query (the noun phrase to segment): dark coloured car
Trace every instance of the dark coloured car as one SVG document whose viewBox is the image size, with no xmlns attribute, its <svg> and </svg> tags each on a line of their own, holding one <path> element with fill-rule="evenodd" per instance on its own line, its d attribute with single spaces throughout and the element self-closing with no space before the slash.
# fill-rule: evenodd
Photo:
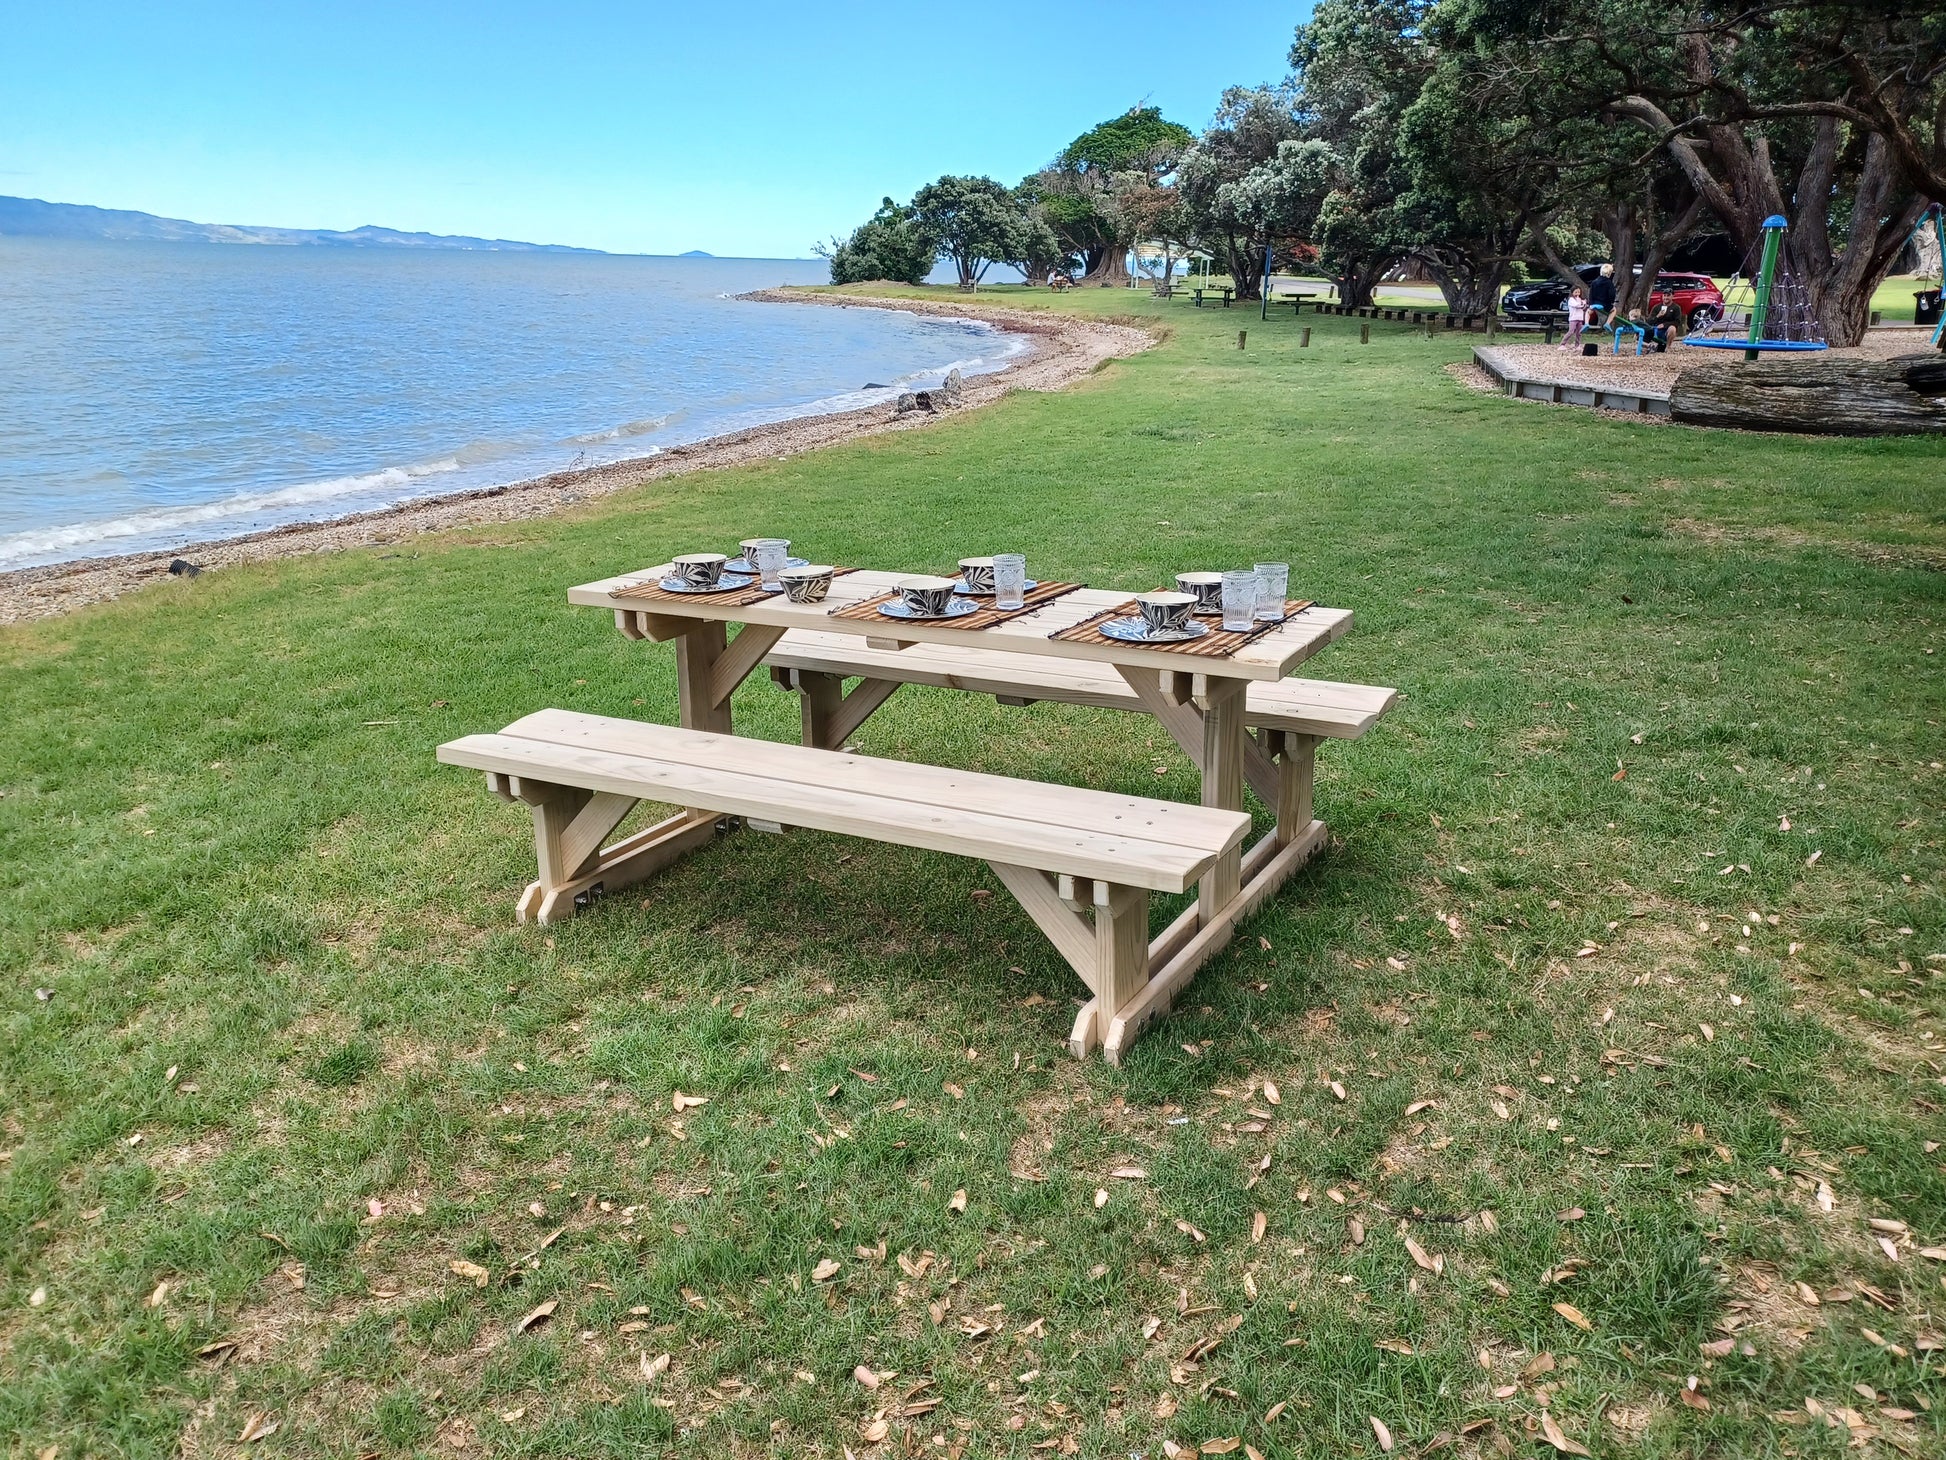
<svg viewBox="0 0 1946 1460">
<path fill-rule="evenodd" d="M 1557 277 L 1512 286 L 1502 295 L 1501 312 L 1509 318 L 1544 319 L 1564 315 L 1570 285 Z M 1587 264 L 1576 267 L 1575 273 L 1586 283 L 1591 284 L 1600 274 L 1600 264 Z"/>
</svg>

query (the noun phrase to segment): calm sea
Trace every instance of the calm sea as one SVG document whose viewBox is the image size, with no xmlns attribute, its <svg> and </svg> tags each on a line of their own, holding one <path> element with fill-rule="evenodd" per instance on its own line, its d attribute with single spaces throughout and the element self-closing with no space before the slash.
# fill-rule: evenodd
<svg viewBox="0 0 1946 1460">
<path fill-rule="evenodd" d="M 890 391 L 934 383 L 954 364 L 969 374 L 1000 367 L 1019 343 L 982 325 L 886 311 L 743 303 L 728 296 L 764 286 L 823 281 L 823 262 L 87 242 L 0 237 L 0 569 L 167 547 L 628 457 L 758 423 L 864 405 Z"/>
</svg>

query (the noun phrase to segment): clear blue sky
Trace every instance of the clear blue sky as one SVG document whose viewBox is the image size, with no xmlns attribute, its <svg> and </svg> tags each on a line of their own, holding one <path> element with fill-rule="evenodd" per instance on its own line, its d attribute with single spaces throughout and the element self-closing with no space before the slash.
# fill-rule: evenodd
<svg viewBox="0 0 1946 1460">
<path fill-rule="evenodd" d="M 665 254 L 698 247 L 721 255 L 804 256 L 814 240 L 855 225 L 888 193 L 902 197 L 940 172 L 983 172 L 1014 183 L 1088 126 L 1146 99 L 1194 129 L 1206 123 L 1224 85 L 1276 79 L 1307 0 L 1238 0 L 1190 20 L 1191 7 L 1092 3 L 971 7 L 905 4 L 639 3 L 581 0 L 526 4 L 425 0 L 154 4 L 16 0 L 3 7 L 5 82 L 0 84 L 0 193 L 127 208 L 204 221 L 346 229 L 363 223 Z"/>
</svg>

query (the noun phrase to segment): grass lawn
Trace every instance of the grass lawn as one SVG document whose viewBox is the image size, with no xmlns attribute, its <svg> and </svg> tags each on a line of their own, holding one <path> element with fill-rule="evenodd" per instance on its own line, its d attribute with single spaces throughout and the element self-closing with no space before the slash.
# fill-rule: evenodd
<svg viewBox="0 0 1946 1460">
<path fill-rule="evenodd" d="M 930 429 L 642 488 L 562 516 L 179 581 L 0 640 L 0 1427 L 14 1456 L 508 1456 L 1305 1455 L 1545 1454 L 1549 1430 L 1604 1457 L 1946 1452 L 1946 922 L 1941 843 L 1946 824 L 1946 453 L 1938 443 L 1717 435 L 1505 400 L 1449 376 L 1470 342 L 1329 317 L 1271 320 L 1117 293 L 995 291 L 1000 300 L 1161 320 L 1167 341 L 1061 395 L 1024 394 Z M 786 533 L 820 560 L 916 566 L 1019 544 L 1042 573 L 1140 589 L 1173 570 L 1288 557 L 1294 593 L 1356 610 L 1357 627 L 1309 672 L 1403 688 L 1401 707 L 1362 742 L 1323 746 L 1318 802 L 1333 839 L 1116 1070 L 1060 1052 L 1079 985 L 981 865 L 818 835 L 734 836 L 555 930 L 511 923 L 533 856 L 525 815 L 432 758 L 435 743 L 549 705 L 672 721 L 673 657 L 564 602 L 567 585 L 762 530 Z M 856 737 L 868 752 L 1187 799 L 1188 768 L 1144 719 L 907 689 Z M 754 678 L 734 701 L 749 733 L 794 738 L 792 700 Z"/>
</svg>

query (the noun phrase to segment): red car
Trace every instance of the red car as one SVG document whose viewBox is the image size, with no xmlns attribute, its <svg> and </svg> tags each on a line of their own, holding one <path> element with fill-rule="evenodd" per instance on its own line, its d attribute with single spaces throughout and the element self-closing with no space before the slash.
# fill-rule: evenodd
<svg viewBox="0 0 1946 1460">
<path fill-rule="evenodd" d="M 1682 309 L 1688 330 L 1695 330 L 1720 317 L 1724 306 L 1724 297 L 1710 277 L 1701 274 L 1665 272 L 1658 273 L 1650 300 L 1651 310 L 1672 300 Z"/>
</svg>

